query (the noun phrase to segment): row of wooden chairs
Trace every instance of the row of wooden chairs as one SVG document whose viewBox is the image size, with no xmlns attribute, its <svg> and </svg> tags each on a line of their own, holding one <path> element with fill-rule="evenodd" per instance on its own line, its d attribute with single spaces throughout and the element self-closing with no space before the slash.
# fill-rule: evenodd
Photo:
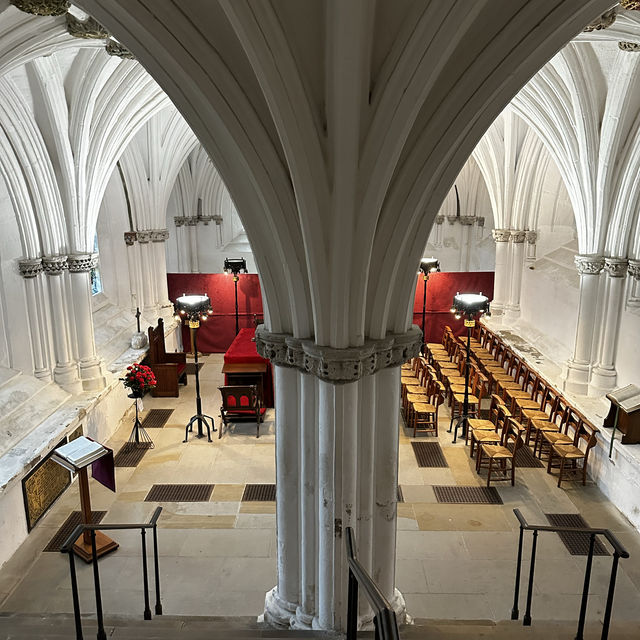
<svg viewBox="0 0 640 640">
<path fill-rule="evenodd" d="M 413 429 L 413 438 L 419 432 L 432 433 L 438 436 L 438 412 L 440 405 L 444 402 L 443 387 L 437 379 L 435 369 L 427 363 L 426 358 L 417 358 L 411 363 L 403 366 L 401 381 L 401 395 L 403 415 L 408 428 Z"/>
</svg>

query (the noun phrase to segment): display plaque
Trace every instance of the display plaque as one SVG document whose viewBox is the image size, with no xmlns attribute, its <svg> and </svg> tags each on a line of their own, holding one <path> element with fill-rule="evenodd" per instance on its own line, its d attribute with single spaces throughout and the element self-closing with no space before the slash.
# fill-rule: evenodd
<svg viewBox="0 0 640 640">
<path fill-rule="evenodd" d="M 47 510 L 71 483 L 71 473 L 52 460 L 50 452 L 41 462 L 22 479 L 23 494 L 28 531 L 32 529 Z M 65 436 L 53 449 L 66 443 L 67 439 Z"/>
</svg>

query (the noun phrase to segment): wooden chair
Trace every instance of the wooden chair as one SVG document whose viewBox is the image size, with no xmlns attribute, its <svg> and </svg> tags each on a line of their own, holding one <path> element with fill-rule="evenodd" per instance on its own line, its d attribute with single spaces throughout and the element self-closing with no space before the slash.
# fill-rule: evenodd
<svg viewBox="0 0 640 640">
<path fill-rule="evenodd" d="M 244 386 L 236 385 L 234 386 L 223 386 L 219 387 L 222 399 L 222 405 L 220 409 L 220 413 L 223 423 L 220 427 L 218 437 L 221 438 L 224 428 L 230 422 L 255 421 L 257 429 L 257 439 L 259 436 L 259 426 L 263 421 L 266 408 L 262 407 L 262 401 L 256 385 L 250 385 Z"/>
<path fill-rule="evenodd" d="M 576 434 L 575 440 L 573 445 L 552 445 L 550 452 L 547 470 L 549 474 L 554 466 L 554 459 L 558 459 L 560 463 L 555 465 L 559 467 L 558 487 L 560 487 L 564 475 L 567 473 L 581 476 L 583 486 L 586 485 L 587 463 L 590 451 L 597 444 L 597 430 L 583 423 L 580 427 Z M 581 461 L 581 466 L 577 465 L 578 461 Z"/>
<path fill-rule="evenodd" d="M 507 421 L 507 426 L 502 444 L 481 444 L 478 451 L 477 462 L 477 469 L 481 470 L 483 458 L 487 460 L 488 466 L 487 485 L 489 488 L 491 481 L 492 473 L 495 472 L 499 474 L 498 480 L 510 480 L 513 487 L 515 484 L 515 461 L 516 455 L 523 443 L 522 438 L 522 428 L 516 421 L 511 418 Z"/>
<path fill-rule="evenodd" d="M 427 396 L 429 402 L 418 402 L 413 404 L 412 411 L 413 436 L 415 439 L 417 431 L 429 433 L 433 433 L 437 438 L 438 434 L 438 411 L 439 407 L 444 401 L 444 397 L 440 390 L 437 386 L 435 381 L 431 381 L 429 392 Z"/>
<path fill-rule="evenodd" d="M 178 383 L 187 384 L 186 353 L 167 353 L 165 347 L 164 322 L 160 317 L 157 327 L 148 327 L 149 349 L 144 362 L 151 368 L 158 384 L 151 391 L 152 397 L 179 397 Z"/>
</svg>

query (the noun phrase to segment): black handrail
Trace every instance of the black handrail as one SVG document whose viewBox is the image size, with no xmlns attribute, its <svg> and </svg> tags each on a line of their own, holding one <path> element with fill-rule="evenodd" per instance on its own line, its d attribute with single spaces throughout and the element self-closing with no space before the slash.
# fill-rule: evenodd
<svg viewBox="0 0 640 640">
<path fill-rule="evenodd" d="M 347 640 L 353 640 L 357 639 L 358 595 L 359 584 L 363 588 L 368 601 L 375 613 L 374 617 L 375 635 L 376 640 L 399 640 L 399 633 L 395 614 L 390 604 L 366 570 L 357 558 L 355 547 L 354 533 L 352 527 L 345 527 L 346 536 L 345 541 L 346 545 L 347 559 L 349 566 L 348 605 L 347 618 Z"/>
<path fill-rule="evenodd" d="M 609 529 L 582 527 L 566 527 L 547 525 L 530 525 L 518 509 L 512 509 L 520 524 L 519 538 L 513 608 L 511 614 L 511 620 L 517 620 L 519 616 L 518 608 L 522 557 L 523 535 L 525 530 L 533 530 L 533 538 L 530 565 L 526 610 L 523 619 L 523 625 L 531 626 L 531 606 L 538 532 L 576 532 L 589 534 L 589 549 L 585 571 L 583 591 L 576 640 L 583 640 L 593 556 L 596 537 L 600 535 L 605 537 L 613 548 L 614 552 L 606 606 L 603 621 L 601 640 L 607 640 L 609 631 L 617 571 L 618 562 L 620 558 L 628 558 L 629 554 L 613 533 Z"/>
<path fill-rule="evenodd" d="M 160 592 L 159 567 L 157 536 L 157 521 L 163 508 L 158 505 L 148 523 L 124 524 L 81 524 L 76 527 L 61 546 L 61 552 L 69 554 L 69 562 L 76 633 L 76 640 L 83 640 L 76 570 L 75 565 L 75 555 L 72 548 L 75 542 L 84 531 L 89 531 L 91 535 L 92 558 L 96 604 L 96 614 L 98 625 L 97 640 L 106 640 L 106 633 L 104 627 L 100 582 L 96 544 L 96 530 L 117 530 L 140 529 L 142 541 L 143 586 L 145 607 L 144 612 L 144 619 L 149 621 L 152 617 L 149 603 L 147 562 L 146 547 L 146 529 L 153 528 L 155 588 L 156 601 L 155 606 L 155 615 L 162 615 L 162 608 Z"/>
</svg>

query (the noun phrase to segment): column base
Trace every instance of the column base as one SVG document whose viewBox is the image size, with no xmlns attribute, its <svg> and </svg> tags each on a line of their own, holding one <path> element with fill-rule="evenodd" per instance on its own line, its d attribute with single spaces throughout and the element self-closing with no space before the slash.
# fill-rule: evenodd
<svg viewBox="0 0 640 640">
<path fill-rule="evenodd" d="M 93 360 L 86 362 L 80 362 L 79 364 L 82 387 L 83 391 L 98 391 L 106 387 L 106 378 L 103 369 L 102 362 L 98 360 Z"/>
<path fill-rule="evenodd" d="M 563 390 L 565 390 L 580 395 L 587 395 L 589 382 L 591 371 L 591 366 L 587 363 L 582 363 L 570 360 L 566 364 L 561 377 L 563 381 Z"/>
<path fill-rule="evenodd" d="M 313 626 L 314 616 L 303 611 L 301 607 L 297 607 L 295 614 L 295 617 L 291 619 L 291 628 L 299 630 L 312 630 Z"/>
<path fill-rule="evenodd" d="M 588 395 L 594 397 L 602 396 L 614 389 L 616 387 L 617 373 L 614 368 L 601 367 L 597 366 L 593 368 L 589 384 Z"/>
<path fill-rule="evenodd" d="M 288 629 L 292 627 L 296 618 L 297 606 L 296 604 L 282 600 L 278 594 L 278 589 L 276 585 L 273 589 L 266 593 L 265 600 L 264 622 L 272 627 L 284 629 Z"/>
<path fill-rule="evenodd" d="M 506 306 L 502 315 L 503 315 L 503 322 L 511 323 L 515 323 L 520 317 L 521 313 L 519 306 Z M 491 309 L 492 313 L 493 315 L 493 309 Z"/>
<path fill-rule="evenodd" d="M 77 366 L 71 363 L 67 365 L 55 366 L 53 374 L 54 382 L 69 393 L 74 394 L 78 393 L 82 391 L 82 383 L 78 376 Z"/>
</svg>

